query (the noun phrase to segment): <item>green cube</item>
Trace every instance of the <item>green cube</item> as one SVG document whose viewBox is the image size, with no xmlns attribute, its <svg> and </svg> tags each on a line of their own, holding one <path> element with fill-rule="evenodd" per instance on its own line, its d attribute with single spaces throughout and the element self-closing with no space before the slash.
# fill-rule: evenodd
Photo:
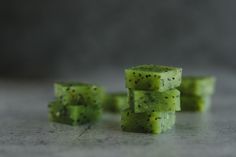
<svg viewBox="0 0 236 157">
<path fill-rule="evenodd" d="M 171 115 L 168 115 L 171 113 L 165 112 L 160 112 L 140 113 L 135 113 L 130 109 L 126 109 L 121 112 L 121 127 L 123 131 L 131 132 L 144 133 L 149 133 L 158 134 L 164 132 L 173 127 L 175 120 L 175 116 Z"/>
<path fill-rule="evenodd" d="M 66 106 L 57 101 L 56 101 L 49 103 L 49 119 L 52 121 L 65 124 L 73 125 L 77 125 L 94 122 L 98 120 L 101 114 L 101 108 L 97 107 L 88 106 L 80 105 L 68 105 Z"/>
<path fill-rule="evenodd" d="M 104 102 L 105 94 L 104 89 L 100 87 L 94 85 L 82 83 L 76 83 L 70 82 L 72 83 L 55 83 L 54 87 L 55 93 L 56 98 L 60 101 L 61 104 L 68 105 L 68 104 L 79 105 L 81 104 L 93 106 L 99 106 Z"/>
<path fill-rule="evenodd" d="M 168 90 L 164 92 L 153 91 L 135 90 L 131 90 L 131 88 L 128 92 L 129 98 L 129 103 L 131 107 L 135 113 L 150 112 L 169 112 L 180 111 L 180 92 L 176 89 L 174 89 Z"/>
<path fill-rule="evenodd" d="M 174 88 L 178 87 L 181 84 L 182 70 L 181 68 L 153 65 L 139 65 L 141 66 L 132 67 L 125 70 L 125 79 L 126 87 L 130 89 L 139 90 L 155 90 L 161 92 Z"/>
</svg>

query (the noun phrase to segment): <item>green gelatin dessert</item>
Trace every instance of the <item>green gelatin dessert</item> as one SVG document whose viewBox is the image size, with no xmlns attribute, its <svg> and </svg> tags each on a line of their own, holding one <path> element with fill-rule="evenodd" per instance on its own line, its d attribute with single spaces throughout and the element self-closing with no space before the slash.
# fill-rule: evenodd
<svg viewBox="0 0 236 157">
<path fill-rule="evenodd" d="M 129 96 L 129 102 L 130 106 L 133 106 L 133 110 L 135 113 L 150 112 L 169 112 L 180 111 L 180 92 L 176 89 L 172 89 L 164 92 L 153 91 L 135 90 L 131 90 L 127 91 L 130 93 L 127 95 L 131 95 L 133 96 Z"/>
<path fill-rule="evenodd" d="M 184 95 L 182 96 L 181 97 L 181 111 L 188 111 L 203 112 L 208 110 L 211 105 L 211 96 L 189 96 Z"/>
<path fill-rule="evenodd" d="M 68 106 L 63 105 L 56 101 L 49 103 L 49 119 L 52 121 L 65 124 L 73 125 L 77 125 L 94 122 L 98 120 L 100 117 L 101 113 L 101 109 L 98 107 L 87 106 L 81 105 L 66 105 Z"/>
<path fill-rule="evenodd" d="M 215 85 L 215 81 L 216 81 L 215 77 L 209 76 L 185 76 L 187 77 L 183 77 L 181 87 L 180 85 L 179 90 L 185 95 L 194 95 L 198 96 L 211 95 L 214 93 Z"/>
<path fill-rule="evenodd" d="M 126 109 L 121 112 L 121 129 L 124 131 L 130 132 L 145 133 L 149 133 L 158 134 L 164 132 L 169 129 L 173 126 L 172 123 L 174 122 L 173 118 L 175 117 L 171 116 L 167 116 L 168 113 L 164 112 L 160 112 L 140 113 L 135 113 L 130 109 Z"/>
<path fill-rule="evenodd" d="M 127 93 L 123 92 L 116 92 L 118 93 L 113 93 L 107 94 L 106 100 L 103 106 L 104 111 L 115 113 L 119 113 L 123 110 L 127 108 L 128 108 L 128 106 Z"/>
<path fill-rule="evenodd" d="M 182 69 L 180 68 L 164 66 L 152 65 L 139 65 L 141 66 L 132 67 L 125 70 L 125 77 L 126 87 L 130 89 L 137 90 L 155 90 L 161 92 L 178 87 L 181 83 L 182 73 Z"/>
<path fill-rule="evenodd" d="M 100 106 L 104 102 L 105 96 L 105 92 L 103 88 L 94 85 L 82 83 L 55 83 L 54 88 L 56 97 L 60 102 L 61 103 L 65 105 L 72 104 L 74 105 L 79 104 L 77 105 L 81 104 L 93 106 Z"/>
</svg>

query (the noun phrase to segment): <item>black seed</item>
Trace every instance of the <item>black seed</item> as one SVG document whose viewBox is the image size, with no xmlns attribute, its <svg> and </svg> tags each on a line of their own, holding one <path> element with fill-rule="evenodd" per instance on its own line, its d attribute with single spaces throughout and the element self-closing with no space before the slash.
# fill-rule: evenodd
<svg viewBox="0 0 236 157">
<path fill-rule="evenodd" d="M 138 108 L 142 107 L 140 106 L 142 105 L 138 105 Z"/>
<path fill-rule="evenodd" d="M 139 81 L 135 81 L 135 84 L 139 83 L 137 82 Z"/>
<path fill-rule="evenodd" d="M 149 121 L 149 119 L 146 120 Z"/>
<path fill-rule="evenodd" d="M 148 78 L 148 75 L 146 75 L 146 78 Z"/>
<path fill-rule="evenodd" d="M 165 97 L 165 99 L 168 99 L 168 97 Z"/>
<path fill-rule="evenodd" d="M 139 76 L 141 77 L 142 76 L 139 72 Z"/>
<path fill-rule="evenodd" d="M 155 120 L 159 119 L 157 118 L 156 116 Z"/>
<path fill-rule="evenodd" d="M 129 116 L 129 112 L 127 112 L 127 116 Z"/>
<path fill-rule="evenodd" d="M 175 96 L 172 96 L 172 98 L 175 98 Z"/>
<path fill-rule="evenodd" d="M 97 89 L 95 86 L 94 90 L 96 91 Z"/>
<path fill-rule="evenodd" d="M 135 75 L 135 72 L 133 72 L 133 75 Z"/>
<path fill-rule="evenodd" d="M 150 73 L 148 76 L 151 77 Z"/>
<path fill-rule="evenodd" d="M 175 77 L 171 78 L 174 80 L 175 80 Z"/>
<path fill-rule="evenodd" d="M 128 81 L 131 82 L 131 80 Z"/>
<path fill-rule="evenodd" d="M 152 110 L 152 112 L 155 112 L 155 110 Z"/>
<path fill-rule="evenodd" d="M 67 86 L 66 91 L 69 91 L 71 89 L 68 87 Z"/>
</svg>

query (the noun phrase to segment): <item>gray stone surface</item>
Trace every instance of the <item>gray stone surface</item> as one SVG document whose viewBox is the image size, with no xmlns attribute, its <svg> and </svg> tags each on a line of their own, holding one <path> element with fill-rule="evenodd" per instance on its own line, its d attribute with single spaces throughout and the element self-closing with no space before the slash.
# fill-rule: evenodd
<svg viewBox="0 0 236 157">
<path fill-rule="evenodd" d="M 0 80 L 0 156 L 16 156 L 20 157 L 35 156 L 66 156 L 64 157 L 75 156 L 84 157 L 94 156 L 98 157 L 115 156 L 119 157 L 124 156 L 138 156 L 143 157 L 162 156 L 175 157 L 179 156 L 183 157 L 218 156 L 236 156 L 236 109 L 235 98 L 236 86 L 234 83 L 236 79 L 235 74 L 225 71 L 220 71 L 215 73 L 218 79 L 217 91 L 214 97 L 212 109 L 206 113 L 177 113 L 177 121 L 174 129 L 160 135 L 155 135 L 121 132 L 119 125 L 119 115 L 104 114 L 102 118 L 97 124 L 74 127 L 49 122 L 47 118 L 47 102 L 53 98 L 52 81 L 36 82 Z M 110 85 L 109 81 L 106 82 Z"/>
</svg>

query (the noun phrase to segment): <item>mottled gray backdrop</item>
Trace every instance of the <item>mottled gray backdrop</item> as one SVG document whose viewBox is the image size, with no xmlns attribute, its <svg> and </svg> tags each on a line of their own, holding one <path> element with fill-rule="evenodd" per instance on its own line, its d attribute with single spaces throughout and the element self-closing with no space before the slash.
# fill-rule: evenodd
<svg viewBox="0 0 236 157">
<path fill-rule="evenodd" d="M 232 0 L 98 0 L 100 1 L 92 0 L 38 0 L 34 1 L 30 0 L 10 0 L 0 2 L 0 15 L 1 19 L 0 32 L 1 45 L 0 50 L 0 77 L 49 77 L 87 73 L 108 68 L 121 70 L 126 67 L 138 64 L 155 64 L 176 65 L 185 68 L 192 67 L 209 68 L 225 68 L 234 69 L 236 66 L 235 58 L 236 42 L 236 1 Z"/>
</svg>

